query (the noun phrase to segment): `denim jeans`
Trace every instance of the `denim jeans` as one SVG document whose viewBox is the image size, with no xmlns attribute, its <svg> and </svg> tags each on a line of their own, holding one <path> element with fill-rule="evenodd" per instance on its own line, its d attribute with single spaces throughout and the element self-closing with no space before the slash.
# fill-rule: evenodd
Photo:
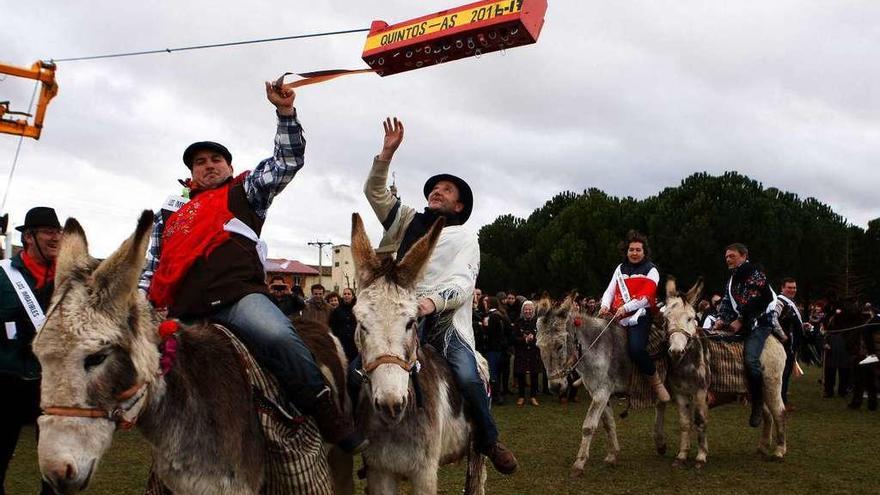
<svg viewBox="0 0 880 495">
<path fill-rule="evenodd" d="M 649 312 L 637 319 L 636 324 L 628 327 L 628 354 L 639 370 L 641 374 L 650 376 L 656 373 L 656 367 L 647 350 L 648 342 L 651 330 L 651 316 Z"/>
<path fill-rule="evenodd" d="M 474 352 L 458 335 L 452 328 L 432 335 L 427 335 L 427 343 L 431 345 L 445 357 L 454 375 L 465 404 L 476 429 L 475 434 L 475 441 L 479 450 L 484 452 L 498 441 L 498 430 L 490 410 L 490 398 L 478 371 L 476 358 Z"/>
<path fill-rule="evenodd" d="M 292 323 L 265 294 L 253 293 L 211 315 L 212 319 L 227 326 L 243 342 L 259 363 L 275 376 L 287 397 L 297 409 L 308 414 L 312 413 L 315 400 L 327 387 L 310 351 L 297 333 Z"/>
<path fill-rule="evenodd" d="M 758 325 L 753 328 L 745 338 L 744 347 L 744 358 L 749 387 L 749 391 L 752 396 L 753 404 L 761 404 L 763 388 L 763 369 L 760 360 L 766 341 L 771 332 L 771 328 L 766 325 Z"/>
</svg>

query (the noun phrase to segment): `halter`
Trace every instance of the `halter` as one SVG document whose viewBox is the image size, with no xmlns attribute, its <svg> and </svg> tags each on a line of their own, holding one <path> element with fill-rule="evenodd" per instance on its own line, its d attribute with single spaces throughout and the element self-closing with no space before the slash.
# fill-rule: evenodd
<svg viewBox="0 0 880 495">
<path fill-rule="evenodd" d="M 148 394 L 148 386 L 152 381 L 145 381 L 122 392 L 115 399 L 119 402 L 111 409 L 95 408 L 87 408 L 63 406 L 52 406 L 43 409 L 43 415 L 50 416 L 77 417 L 99 419 L 106 419 L 114 422 L 120 429 L 129 430 L 134 427 L 145 405 Z"/>
<path fill-rule="evenodd" d="M 372 372 L 381 365 L 386 364 L 393 364 L 397 365 L 405 371 L 409 373 L 415 368 L 418 372 L 419 364 L 417 358 L 413 358 L 412 360 L 408 361 L 395 354 L 383 354 L 378 357 L 364 366 L 361 371 L 365 375 Z"/>
</svg>

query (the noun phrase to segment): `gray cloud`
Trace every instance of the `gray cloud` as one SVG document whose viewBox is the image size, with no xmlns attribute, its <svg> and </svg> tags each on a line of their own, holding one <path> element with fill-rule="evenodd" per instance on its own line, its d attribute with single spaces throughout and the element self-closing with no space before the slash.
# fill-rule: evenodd
<svg viewBox="0 0 880 495">
<path fill-rule="evenodd" d="M 406 121 L 407 137 L 393 165 L 403 199 L 420 208 L 424 178 L 442 170 L 462 175 L 472 183 L 477 199 L 474 228 L 508 212 L 523 216 L 560 191 L 598 187 L 614 195 L 649 196 L 697 171 L 737 170 L 774 187 L 817 198 L 860 226 L 877 216 L 876 195 L 880 157 L 880 99 L 877 95 L 880 6 L 873 2 L 679 2 L 551 1 L 539 44 L 385 78 L 363 74 L 300 90 L 297 104 L 308 138 L 307 165 L 273 207 L 265 231 L 272 255 L 314 260 L 317 254 L 305 243 L 318 238 L 347 243 L 350 212 L 361 211 L 375 243 L 381 231 L 359 189 L 381 141 L 381 118 L 396 114 Z M 286 71 L 359 66 L 364 35 L 354 35 L 121 59 L 59 64 L 60 93 L 50 106 L 42 140 L 25 142 L 8 207 L 17 219 L 35 203 L 54 204 L 63 215 L 85 216 L 96 254 L 108 254 L 131 229 L 139 209 L 154 207 L 179 188 L 174 180 L 186 173 L 179 156 L 189 142 L 209 138 L 229 144 L 237 171 L 249 168 L 270 153 L 274 121 L 260 82 Z M 454 6 L 447 1 L 319 2 L 63 2 L 56 0 L 22 8 L 10 0 L 0 0 L 7 17 L 0 39 L 6 61 L 27 66 L 36 59 L 166 47 L 368 26 L 375 17 L 394 22 Z M 26 105 L 32 85 L 8 79 L 0 83 L 0 98 Z M 0 136 L 0 177 L 7 175 L 17 139 Z"/>
</svg>

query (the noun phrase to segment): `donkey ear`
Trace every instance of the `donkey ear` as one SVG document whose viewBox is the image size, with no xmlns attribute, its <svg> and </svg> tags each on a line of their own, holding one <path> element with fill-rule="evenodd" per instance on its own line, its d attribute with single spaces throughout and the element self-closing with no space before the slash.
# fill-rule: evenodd
<svg viewBox="0 0 880 495">
<path fill-rule="evenodd" d="M 150 234 L 153 223 L 153 213 L 148 210 L 144 210 L 139 218 L 135 232 L 112 254 L 98 266 L 93 275 L 93 281 L 98 304 L 118 308 L 137 290 L 137 283 L 142 271 L 145 261 L 145 255 L 150 239 Z"/>
<path fill-rule="evenodd" d="M 665 286 L 666 297 L 667 301 L 672 298 L 677 296 L 677 290 L 676 281 L 675 277 L 671 276 L 667 276 L 666 287 Z"/>
<path fill-rule="evenodd" d="M 445 218 L 439 217 L 434 223 L 427 233 L 412 246 L 401 261 L 397 265 L 395 271 L 398 283 L 403 287 L 413 287 L 420 276 L 435 246 L 445 224 Z"/>
<path fill-rule="evenodd" d="M 374 280 L 376 271 L 380 268 L 381 263 L 373 248 L 364 228 L 363 222 L 358 213 L 352 213 L 352 219 L 351 244 L 353 260 L 356 268 L 357 276 L 362 287 L 366 287 Z"/>
<path fill-rule="evenodd" d="M 700 297 L 701 297 L 704 285 L 703 278 L 699 277 L 694 285 L 688 292 L 686 296 L 687 303 L 692 306 L 696 304 Z"/>
<path fill-rule="evenodd" d="M 542 298 L 538 303 L 536 309 L 536 316 L 541 317 L 545 316 L 552 308 L 552 303 L 549 298 Z"/>
<path fill-rule="evenodd" d="M 84 230 L 76 219 L 72 218 L 68 218 L 63 229 L 63 236 L 56 264 L 55 287 L 60 286 L 71 274 L 75 270 L 86 265 L 90 259 L 88 252 L 88 244 Z"/>
</svg>

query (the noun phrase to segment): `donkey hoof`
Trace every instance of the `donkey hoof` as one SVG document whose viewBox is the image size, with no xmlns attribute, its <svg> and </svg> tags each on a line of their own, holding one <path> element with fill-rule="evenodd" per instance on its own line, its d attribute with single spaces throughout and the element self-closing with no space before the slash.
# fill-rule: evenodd
<svg viewBox="0 0 880 495">
<path fill-rule="evenodd" d="M 673 462 L 672 465 L 673 468 L 681 468 L 685 467 L 686 463 L 685 459 L 676 458 Z"/>
<path fill-rule="evenodd" d="M 662 444 L 664 445 L 657 446 L 656 450 L 657 452 L 660 456 L 664 456 L 666 454 L 667 450 L 667 446 L 666 444 Z"/>
<path fill-rule="evenodd" d="M 694 468 L 697 470 L 702 470 L 705 466 L 705 461 L 696 461 L 694 465 Z"/>
<path fill-rule="evenodd" d="M 775 454 L 767 457 L 767 460 L 771 462 L 782 462 L 784 458 L 782 454 Z"/>
<path fill-rule="evenodd" d="M 608 454 L 603 460 L 603 461 L 606 465 L 610 465 L 612 466 L 617 464 L 617 459 L 616 455 L 614 455 Z"/>
<path fill-rule="evenodd" d="M 583 474 L 584 470 L 583 468 L 579 468 L 573 467 L 570 472 L 570 478 L 575 479 L 580 478 Z"/>
</svg>

